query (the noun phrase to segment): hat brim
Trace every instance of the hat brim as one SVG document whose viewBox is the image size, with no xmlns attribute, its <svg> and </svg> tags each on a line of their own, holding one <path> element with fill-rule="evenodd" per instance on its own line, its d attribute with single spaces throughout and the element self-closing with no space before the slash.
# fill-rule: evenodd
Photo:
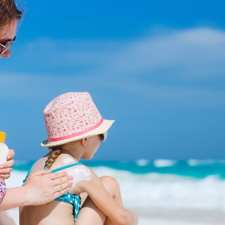
<svg viewBox="0 0 225 225">
<path fill-rule="evenodd" d="M 115 121 L 113 120 L 103 120 L 102 124 L 97 128 L 93 129 L 95 130 L 90 131 L 78 136 L 58 141 L 50 142 L 47 140 L 41 142 L 41 146 L 47 148 L 54 147 L 68 143 L 79 140 L 81 140 L 81 139 L 93 136 L 106 133 L 110 128 Z"/>
</svg>

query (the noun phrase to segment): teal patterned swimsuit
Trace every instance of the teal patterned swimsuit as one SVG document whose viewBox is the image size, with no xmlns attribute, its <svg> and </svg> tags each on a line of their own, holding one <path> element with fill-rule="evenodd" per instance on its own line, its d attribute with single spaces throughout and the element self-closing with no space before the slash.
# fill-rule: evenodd
<svg viewBox="0 0 225 225">
<path fill-rule="evenodd" d="M 61 196 L 54 200 L 64 202 L 72 205 L 73 207 L 73 213 L 75 220 L 76 221 L 78 217 L 80 211 L 81 205 L 81 199 L 79 195 L 68 193 L 65 194 Z M 55 173 L 63 170 L 66 169 L 70 168 L 77 165 L 81 164 L 80 162 L 76 162 L 76 163 L 71 164 L 60 167 L 57 168 L 52 170 L 51 172 Z"/>
<path fill-rule="evenodd" d="M 69 193 L 65 193 L 67 194 L 62 195 L 56 199 L 54 200 L 57 201 L 64 202 L 72 205 L 73 209 L 73 213 L 75 221 L 77 220 L 80 211 L 81 205 L 81 199 L 79 195 Z M 82 163 L 78 162 L 75 162 L 77 163 L 70 164 L 60 167 L 54 169 L 50 172 L 55 173 L 61 171 L 65 169 L 72 168 L 70 167 L 76 166 Z M 24 181 L 25 182 L 29 175 L 29 172 L 28 174 Z"/>
</svg>

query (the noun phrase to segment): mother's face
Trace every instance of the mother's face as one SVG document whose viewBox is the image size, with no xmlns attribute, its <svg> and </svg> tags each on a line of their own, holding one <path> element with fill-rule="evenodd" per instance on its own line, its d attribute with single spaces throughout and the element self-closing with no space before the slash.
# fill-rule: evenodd
<svg viewBox="0 0 225 225">
<path fill-rule="evenodd" d="M 15 39 L 16 35 L 17 23 L 19 22 L 16 20 L 12 20 L 11 22 L 5 25 L 0 28 L 0 49 L 4 49 L 0 54 L 1 57 L 9 57 L 11 54 L 10 47 L 10 43 Z M 5 46 L 6 48 L 2 47 Z"/>
</svg>

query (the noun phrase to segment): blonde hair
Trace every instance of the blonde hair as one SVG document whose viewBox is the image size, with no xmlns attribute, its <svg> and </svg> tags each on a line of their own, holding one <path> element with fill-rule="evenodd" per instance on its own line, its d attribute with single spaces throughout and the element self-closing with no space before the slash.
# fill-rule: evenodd
<svg viewBox="0 0 225 225">
<path fill-rule="evenodd" d="M 54 163 L 57 158 L 58 158 L 62 151 L 60 151 L 62 150 L 57 148 L 57 149 L 52 148 L 54 149 L 50 149 L 49 154 L 48 152 L 47 158 L 45 162 L 44 168 L 46 169 L 50 169 Z"/>
</svg>

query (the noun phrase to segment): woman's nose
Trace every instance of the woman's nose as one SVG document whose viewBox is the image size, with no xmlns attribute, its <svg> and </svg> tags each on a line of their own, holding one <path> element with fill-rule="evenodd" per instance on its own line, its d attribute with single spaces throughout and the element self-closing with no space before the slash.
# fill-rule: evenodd
<svg viewBox="0 0 225 225">
<path fill-rule="evenodd" d="M 5 58 L 9 58 L 11 56 L 11 52 L 12 51 L 8 50 L 4 52 L 1 56 Z"/>
</svg>

